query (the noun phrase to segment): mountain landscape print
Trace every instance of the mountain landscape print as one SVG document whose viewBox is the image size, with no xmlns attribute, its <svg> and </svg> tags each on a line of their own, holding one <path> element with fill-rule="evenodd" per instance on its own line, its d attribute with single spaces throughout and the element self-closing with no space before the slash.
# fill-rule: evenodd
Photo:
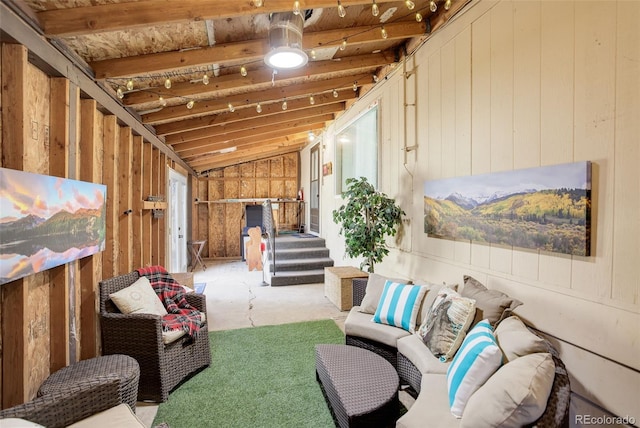
<svg viewBox="0 0 640 428">
<path fill-rule="evenodd" d="M 590 256 L 591 170 L 591 162 L 580 162 L 488 174 L 427 181 L 424 188 L 424 232 L 433 237 L 466 240 L 483 243 L 493 243 L 516 247 L 583 256 Z"/>
<path fill-rule="evenodd" d="M 106 186 L 92 183 L 24 172 L 0 167 L 0 285 L 45 270 L 103 251 L 105 247 L 106 219 Z"/>
</svg>

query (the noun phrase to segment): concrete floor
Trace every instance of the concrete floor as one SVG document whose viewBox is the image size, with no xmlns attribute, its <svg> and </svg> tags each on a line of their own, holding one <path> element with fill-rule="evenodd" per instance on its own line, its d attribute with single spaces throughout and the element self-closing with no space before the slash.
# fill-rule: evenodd
<svg viewBox="0 0 640 428">
<path fill-rule="evenodd" d="M 207 283 L 204 292 L 207 298 L 207 317 L 209 331 L 225 330 L 314 320 L 329 319 L 335 320 L 338 326 L 344 331 L 344 323 L 348 312 L 342 312 L 324 296 L 324 283 L 286 286 L 278 287 L 262 286 L 263 278 L 261 271 L 248 271 L 246 263 L 238 260 L 205 260 L 206 269 L 194 271 L 194 283 Z M 151 427 L 157 410 L 157 405 L 152 403 L 138 403 L 136 413 L 147 427 Z"/>
</svg>

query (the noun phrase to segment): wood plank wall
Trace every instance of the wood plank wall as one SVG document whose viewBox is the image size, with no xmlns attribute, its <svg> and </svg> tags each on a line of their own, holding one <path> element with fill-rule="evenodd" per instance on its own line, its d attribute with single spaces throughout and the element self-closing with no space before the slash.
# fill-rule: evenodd
<svg viewBox="0 0 640 428">
<path fill-rule="evenodd" d="M 231 258 L 240 257 L 240 234 L 246 223 L 244 218 L 245 206 L 254 202 L 221 202 L 230 199 L 271 198 L 275 204 L 278 199 L 295 199 L 299 188 L 299 153 L 295 152 L 280 156 L 233 166 L 213 171 L 206 177 L 193 180 L 194 203 L 192 213 L 192 240 L 207 240 L 201 256 L 209 258 Z M 278 216 L 278 221 L 281 229 L 293 229 L 297 222 L 297 204 L 281 203 L 279 209 L 273 213 Z"/>
<path fill-rule="evenodd" d="M 0 334 L 0 402 L 3 409 L 33 399 L 41 383 L 51 373 L 77 360 L 93 357 L 100 354 L 100 342 L 98 308 L 98 284 L 101 279 L 129 272 L 137 267 L 165 262 L 165 217 L 152 219 L 151 211 L 142 209 L 142 200 L 150 195 L 164 195 L 166 191 L 166 166 L 175 167 L 174 163 L 152 145 L 126 127 L 93 100 L 80 98 L 79 87 L 64 78 L 51 78 L 28 62 L 28 49 L 18 44 L 2 44 L 0 62 L 0 108 L 0 167 L 98 183 L 107 184 L 107 238 L 103 252 L 5 284 L 0 287 L 0 316 L 2 320 Z"/>
</svg>

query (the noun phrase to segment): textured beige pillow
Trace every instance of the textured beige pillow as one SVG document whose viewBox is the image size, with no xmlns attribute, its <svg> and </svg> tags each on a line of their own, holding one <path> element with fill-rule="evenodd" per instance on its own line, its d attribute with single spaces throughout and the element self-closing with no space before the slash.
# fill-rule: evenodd
<svg viewBox="0 0 640 428">
<path fill-rule="evenodd" d="M 555 366 L 550 353 L 535 353 L 518 358 L 504 365 L 487 380 L 469 399 L 463 413 L 460 426 L 473 428 L 481 426 L 502 427 L 519 427 L 528 425 L 535 421 L 544 413 L 551 390 L 555 374 Z"/>
<path fill-rule="evenodd" d="M 115 293 L 109 295 L 112 300 L 121 312 L 126 314 L 137 313 L 154 314 L 162 316 L 167 315 L 167 312 L 158 296 L 153 289 L 147 277 L 143 276 L 131 285 Z"/>
<path fill-rule="evenodd" d="M 461 293 L 463 297 L 471 298 L 476 300 L 476 316 L 474 324 L 484 319 L 488 319 L 493 328 L 503 319 L 510 315 L 513 310 L 523 304 L 518 300 L 510 297 L 500 291 L 487 289 L 484 285 L 472 277 L 464 275 L 464 287 Z"/>
<path fill-rule="evenodd" d="M 364 297 L 360 305 L 359 312 L 371 314 L 375 314 L 377 308 L 386 282 L 388 280 L 399 283 L 407 283 L 407 281 L 388 278 L 378 274 L 370 273 L 368 279 Z"/>
<path fill-rule="evenodd" d="M 511 361 L 517 358 L 530 354 L 544 352 L 548 352 L 548 347 L 544 339 L 531 332 L 521 320 L 516 316 L 509 316 L 500 322 L 495 331 L 496 338 L 499 346 L 503 352 L 504 356 L 507 361 Z"/>
</svg>

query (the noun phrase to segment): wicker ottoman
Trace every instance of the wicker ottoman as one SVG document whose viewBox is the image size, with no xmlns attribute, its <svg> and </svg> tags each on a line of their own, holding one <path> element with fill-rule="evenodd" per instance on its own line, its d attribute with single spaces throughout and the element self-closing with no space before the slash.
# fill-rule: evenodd
<svg viewBox="0 0 640 428">
<path fill-rule="evenodd" d="M 387 360 L 372 352 L 361 348 L 346 345 L 325 344 L 316 346 L 316 376 L 321 386 L 335 420 L 340 427 L 381 427 L 394 426 L 399 414 L 398 390 L 399 384 L 399 378 L 395 369 Z"/>
<path fill-rule="evenodd" d="M 136 407 L 140 370 L 138 362 L 134 358 L 124 355 L 114 354 L 80 361 L 72 364 L 59 370 L 48 377 L 41 385 L 38 391 L 38 396 L 43 396 L 53 392 L 57 392 L 64 391 L 69 385 L 85 380 L 102 376 L 112 375 L 116 375 L 120 377 L 120 391 L 122 398 L 122 402 L 128 404 L 135 413 Z"/>
</svg>

